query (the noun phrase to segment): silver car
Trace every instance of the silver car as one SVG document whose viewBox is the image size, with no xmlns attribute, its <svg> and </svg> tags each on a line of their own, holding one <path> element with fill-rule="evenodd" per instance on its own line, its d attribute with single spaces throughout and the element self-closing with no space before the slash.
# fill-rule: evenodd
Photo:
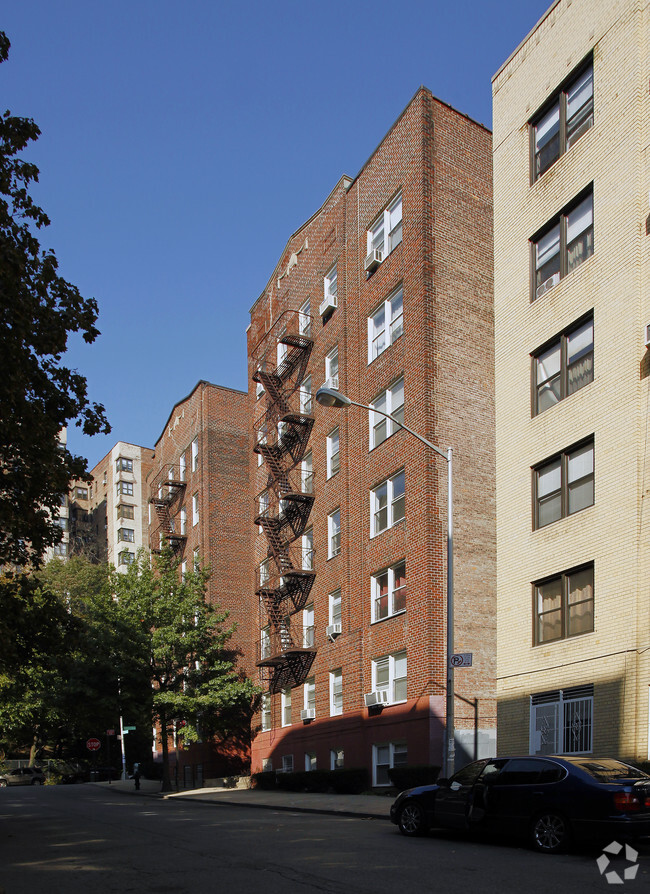
<svg viewBox="0 0 650 894">
<path fill-rule="evenodd" d="M 38 784 L 43 785 L 45 781 L 45 777 L 41 769 L 32 767 L 21 767 L 16 769 L 8 771 L 0 775 L 0 787 L 4 787 L 16 785 L 34 785 Z"/>
</svg>

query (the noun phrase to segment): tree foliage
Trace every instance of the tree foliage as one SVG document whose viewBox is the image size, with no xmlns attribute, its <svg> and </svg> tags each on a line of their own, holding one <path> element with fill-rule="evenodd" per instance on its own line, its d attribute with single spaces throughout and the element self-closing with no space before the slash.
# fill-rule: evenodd
<svg viewBox="0 0 650 894">
<path fill-rule="evenodd" d="M 58 263 L 53 250 L 42 250 L 36 233 L 48 225 L 50 220 L 29 194 L 30 186 L 38 181 L 38 168 L 18 155 L 40 136 L 40 129 L 31 119 L 13 117 L 8 110 L 0 116 L 0 355 L 4 359 L 0 388 L 0 563 L 38 563 L 45 548 L 59 541 L 62 533 L 53 520 L 71 479 L 85 476 L 87 461 L 60 448 L 59 433 L 72 420 L 88 435 L 110 431 L 103 406 L 88 401 L 86 378 L 61 363 L 71 333 L 80 333 L 85 341 L 92 344 L 99 332 L 95 325 L 98 313 L 96 300 L 83 298 L 76 287 L 58 275 Z M 0 31 L 0 63 L 7 60 L 10 43 L 5 34 Z"/>
</svg>

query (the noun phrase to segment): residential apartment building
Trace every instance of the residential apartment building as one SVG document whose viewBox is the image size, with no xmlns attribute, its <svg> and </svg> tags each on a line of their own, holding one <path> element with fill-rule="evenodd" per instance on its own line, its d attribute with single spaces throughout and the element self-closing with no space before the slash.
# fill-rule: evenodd
<svg viewBox="0 0 650 894">
<path fill-rule="evenodd" d="M 148 547 L 148 500 L 147 477 L 152 467 L 153 449 L 118 441 L 112 449 L 91 471 L 92 481 L 86 494 L 73 483 L 74 496 L 80 511 L 91 515 L 91 532 L 85 535 L 92 538 L 86 546 L 86 553 L 96 560 L 114 565 L 122 573 L 135 561 L 139 548 Z"/>
<path fill-rule="evenodd" d="M 649 491 L 648 439 L 650 276 L 649 58 L 650 6 L 647 0 L 616 0 L 610 3 L 557 0 L 493 78 L 494 122 L 495 288 L 498 567 L 498 723 L 500 752 L 588 754 L 649 758 L 650 620 L 649 560 L 645 510 Z"/>
<path fill-rule="evenodd" d="M 175 404 L 156 443 L 148 484 L 149 539 L 147 545 L 155 554 L 166 540 L 179 557 L 181 573 L 192 568 L 209 566 L 211 573 L 207 589 L 208 600 L 230 613 L 226 625 L 237 625 L 229 645 L 239 657 L 238 666 L 251 675 L 255 667 L 249 658 L 252 639 L 250 600 L 252 581 L 251 555 L 253 535 L 250 522 L 248 412 L 247 393 L 199 381 L 190 394 Z M 183 748 L 175 736 L 170 744 L 179 785 L 200 786 L 205 778 L 234 773 L 248 767 L 249 751 L 238 742 L 196 744 Z M 154 739 L 154 756 L 161 746 Z"/>
<path fill-rule="evenodd" d="M 389 785 L 388 770 L 396 765 L 441 764 L 445 721 L 445 586 L 447 467 L 445 461 L 385 417 L 353 407 L 346 412 L 317 406 L 314 393 L 326 382 L 362 404 L 390 413 L 432 442 L 454 450 L 456 650 L 473 653 L 473 666 L 456 672 L 456 763 L 495 751 L 495 555 L 492 266 L 491 134 L 421 88 L 355 178 L 342 177 L 322 206 L 290 239 L 265 289 L 252 308 L 248 339 L 252 441 L 250 476 L 255 499 L 253 514 L 259 619 L 256 647 L 264 696 L 253 745 L 253 771 L 368 767 L 374 786 Z"/>
</svg>

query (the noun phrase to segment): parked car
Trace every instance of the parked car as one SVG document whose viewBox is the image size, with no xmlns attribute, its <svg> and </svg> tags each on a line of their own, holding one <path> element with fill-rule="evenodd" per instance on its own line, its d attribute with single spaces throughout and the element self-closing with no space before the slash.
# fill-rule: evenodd
<svg viewBox="0 0 650 894">
<path fill-rule="evenodd" d="M 413 836 L 422 834 L 433 825 L 454 829 L 493 832 L 510 835 L 525 834 L 534 848 L 542 852 L 553 853 L 563 850 L 575 839 L 623 840 L 650 835 L 650 775 L 618 760 L 606 758 L 547 756 L 517 756 L 475 761 L 447 779 L 440 778 L 435 785 L 420 786 L 400 793 L 391 808 L 390 817 L 404 835 Z"/>
<path fill-rule="evenodd" d="M 38 784 L 43 785 L 45 781 L 45 776 L 40 768 L 30 767 L 20 767 L 0 774 L 0 787 L 4 787 L 16 785 L 33 785 Z"/>
</svg>

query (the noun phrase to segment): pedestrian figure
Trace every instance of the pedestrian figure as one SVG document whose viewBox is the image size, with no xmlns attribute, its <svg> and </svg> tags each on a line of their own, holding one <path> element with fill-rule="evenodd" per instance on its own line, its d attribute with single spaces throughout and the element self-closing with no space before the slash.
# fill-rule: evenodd
<svg viewBox="0 0 650 894">
<path fill-rule="evenodd" d="M 140 770 L 139 763 L 134 764 L 133 776 L 135 784 L 135 789 L 138 790 L 140 789 L 140 777 L 141 775 Z"/>
</svg>

